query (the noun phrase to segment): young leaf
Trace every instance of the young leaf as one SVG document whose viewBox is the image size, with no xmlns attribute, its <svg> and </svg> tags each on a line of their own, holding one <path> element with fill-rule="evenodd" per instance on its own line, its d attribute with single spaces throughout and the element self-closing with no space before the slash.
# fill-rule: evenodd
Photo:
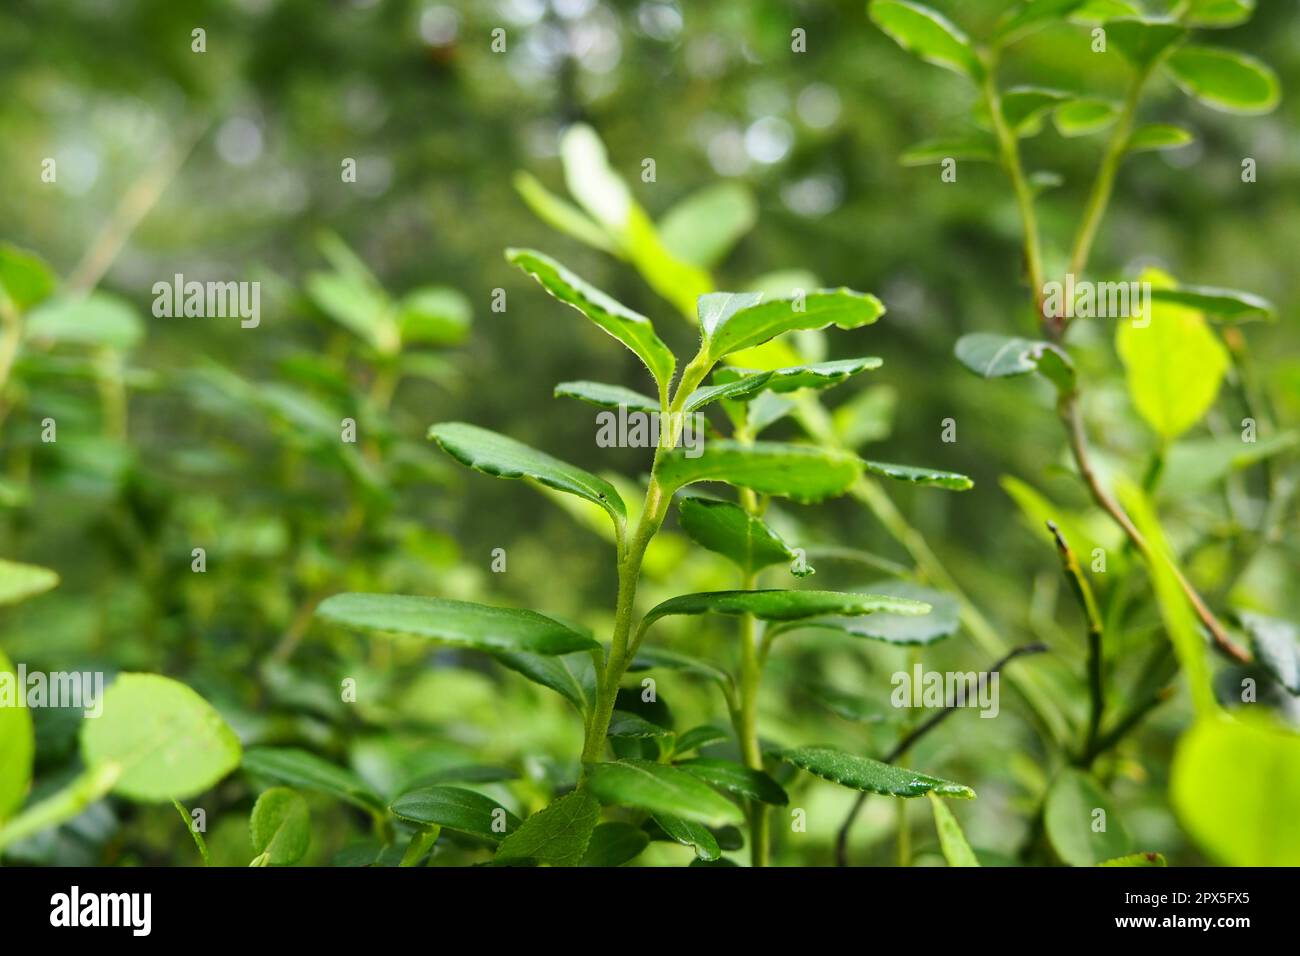
<svg viewBox="0 0 1300 956">
<path fill-rule="evenodd" d="M 587 765 L 588 788 L 602 803 L 621 805 L 679 817 L 712 826 L 742 823 L 744 818 L 739 808 L 700 780 L 677 768 L 642 760 L 628 759 Z"/>
<path fill-rule="evenodd" d="M 1048 791 L 1044 812 L 1044 823 L 1049 840 L 1060 858 L 1071 866 L 1089 866 L 1129 853 L 1132 848 L 1130 839 L 1108 798 L 1091 776 L 1073 768 L 1066 768 L 1060 772 Z"/>
<path fill-rule="evenodd" d="M 1192 0 L 1183 19 L 1191 26 L 1205 28 L 1226 28 L 1236 26 L 1250 19 L 1255 10 L 1256 0 Z"/>
<path fill-rule="evenodd" d="M 942 852 L 949 865 L 953 867 L 976 867 L 980 865 L 963 832 L 956 818 L 944 801 L 931 792 L 927 796 L 931 805 Z"/>
<path fill-rule="evenodd" d="M 1167 442 L 1177 438 L 1199 421 L 1213 404 L 1229 365 L 1228 352 L 1210 329 L 1199 311 L 1167 302 L 1155 301 L 1154 295 L 1143 321 L 1124 321 L 1119 323 L 1116 335 L 1116 347 L 1125 367 L 1129 392 L 1135 406 L 1145 421 Z"/>
<path fill-rule="evenodd" d="M 1093 98 L 1077 98 L 1062 104 L 1054 111 L 1053 120 L 1058 131 L 1063 137 L 1077 137 L 1099 132 L 1114 124 L 1119 114 L 1119 106 L 1111 101 Z"/>
<path fill-rule="evenodd" d="M 625 236 L 630 211 L 634 204 L 626 185 L 609 164 L 606 148 L 596 132 L 589 125 L 578 123 L 565 130 L 560 143 L 560 151 L 567 189 L 590 216 L 608 232 L 621 238 Z"/>
<path fill-rule="evenodd" d="M 916 167 L 938 164 L 949 158 L 959 160 L 978 162 L 994 162 L 997 158 L 997 149 L 995 140 L 988 134 L 983 132 L 962 136 L 927 140 L 914 145 L 904 152 L 900 158 L 901 165 L 908 167 Z"/>
<path fill-rule="evenodd" d="M 1241 611 L 1236 615 L 1252 640 L 1258 661 L 1293 695 L 1300 696 L 1300 628 L 1288 621 L 1249 611 Z"/>
<path fill-rule="evenodd" d="M 0 683 L 7 683 L 14 688 L 14 700 L 0 705 L 0 824 L 23 804 L 30 782 L 34 758 L 35 742 L 32 718 L 26 706 L 25 688 L 18 685 L 16 669 L 1 649 L 0 652 Z"/>
<path fill-rule="evenodd" d="M 50 590 L 59 585 L 60 579 L 58 573 L 43 567 L 0 559 L 0 607 L 16 604 Z"/>
<path fill-rule="evenodd" d="M 526 172 L 517 172 L 514 178 L 515 188 L 528 206 L 540 219 L 559 231 L 585 244 L 612 254 L 618 254 L 617 244 L 601 226 L 572 204 L 548 190 L 533 176 Z"/>
<path fill-rule="evenodd" d="M 757 205 L 751 192 L 740 183 L 726 182 L 707 187 L 689 195 L 668 210 L 659 223 L 659 233 L 664 245 L 680 260 L 704 268 L 713 268 L 723 259 L 739 239 L 752 229 L 757 219 Z"/>
<path fill-rule="evenodd" d="M 694 849 L 698 859 L 712 861 L 720 858 L 721 850 L 715 837 L 707 828 L 699 823 L 664 813 L 653 813 L 653 819 L 671 840 Z"/>
<path fill-rule="evenodd" d="M 1153 287 L 1151 291 L 1152 301 L 1173 303 L 1202 311 L 1214 318 L 1230 322 L 1237 322 L 1252 318 L 1272 319 L 1276 318 L 1276 310 L 1271 302 L 1251 293 L 1228 289 L 1182 285 L 1175 287 Z"/>
<path fill-rule="evenodd" d="M 781 751 L 779 756 L 787 762 L 824 779 L 856 790 L 910 798 L 933 792 L 940 796 L 973 800 L 975 794 L 972 788 L 936 777 L 825 747 L 803 747 Z"/>
<path fill-rule="evenodd" d="M 982 78 L 984 70 L 964 33 L 938 12 L 922 5 L 902 0 L 871 0 L 868 11 L 873 22 L 903 48 L 926 61 L 977 80 Z"/>
<path fill-rule="evenodd" d="M 600 809 L 599 803 L 583 789 L 570 792 L 528 818 L 500 844 L 494 859 L 499 862 L 514 859 L 529 859 L 553 866 L 576 866 L 587 853 L 592 835 L 599 821 Z"/>
<path fill-rule="evenodd" d="M 374 812 L 383 810 L 383 800 L 352 771 L 337 766 L 307 751 L 296 748 L 257 747 L 249 750 L 244 756 L 242 767 L 247 773 L 266 778 L 297 788 L 326 793 L 365 810 Z"/>
<path fill-rule="evenodd" d="M 1280 99 L 1280 86 L 1276 73 L 1268 66 L 1257 59 L 1232 50 L 1206 46 L 1184 46 L 1173 54 L 1165 64 L 1166 70 L 1186 93 L 1210 107 L 1224 112 L 1250 115 L 1267 113 L 1275 109 Z"/>
<path fill-rule="evenodd" d="M 871 597 L 887 597 L 914 602 L 932 608 L 928 614 L 900 613 L 889 611 L 863 616 L 836 616 L 816 619 L 808 622 L 809 626 L 838 631 L 857 637 L 901 645 L 927 645 L 955 634 L 959 627 L 960 602 L 950 594 L 898 579 L 887 579 L 874 582 L 865 588 Z"/>
<path fill-rule="evenodd" d="M 1130 136 L 1126 149 L 1129 152 L 1157 151 L 1180 148 L 1188 145 L 1195 141 L 1194 133 L 1182 127 L 1171 124 L 1151 124 L 1139 128 Z"/>
<path fill-rule="evenodd" d="M 573 381 L 557 384 L 553 394 L 557 397 L 571 397 L 598 407 L 616 410 L 624 406 L 630 411 L 638 411 L 657 416 L 661 410 L 657 400 L 619 385 L 582 381 Z M 686 411 L 694 410 L 687 406 Z"/>
<path fill-rule="evenodd" d="M 522 822 L 516 816 L 486 795 L 461 788 L 448 786 L 432 786 L 406 792 L 391 803 L 390 809 L 399 819 L 424 826 L 434 825 L 484 838 L 494 843 L 500 842 L 519 828 Z"/>
<path fill-rule="evenodd" d="M 586 715 L 595 699 L 596 674 L 590 653 L 585 652 L 557 655 L 543 655 L 519 652 L 498 652 L 493 656 L 505 666 L 534 682 L 553 690 L 565 697 L 582 715 Z"/>
<path fill-rule="evenodd" d="M 645 831 L 628 823 L 620 822 L 601 823 L 593 831 L 585 854 L 579 865 L 586 867 L 618 867 L 630 862 L 642 852 L 649 843 L 649 838 Z"/>
<path fill-rule="evenodd" d="M 749 514 L 741 507 L 730 502 L 690 496 L 685 496 L 679 501 L 679 522 L 683 531 L 702 547 L 726 557 L 742 569 L 757 570 L 775 564 L 786 564 L 794 561 L 798 555 L 759 518 Z"/>
<path fill-rule="evenodd" d="M 689 458 L 690 449 L 677 448 L 660 457 L 655 474 L 668 495 L 686 485 L 702 481 L 719 481 L 760 492 L 789 498 L 806 503 L 819 501 L 847 490 L 860 475 L 862 466 L 857 457 L 847 453 L 813 446 L 760 442 L 749 444 L 724 440 L 707 442 L 701 453 Z"/>
<path fill-rule="evenodd" d="M 955 491 L 964 491 L 973 487 L 973 481 L 966 476 L 956 473 L 920 467 L 864 460 L 863 465 L 866 472 L 880 476 L 924 486 L 942 488 Z"/>
<path fill-rule="evenodd" d="M 1138 18 L 1109 20 L 1105 25 L 1106 37 L 1136 69 L 1147 69 L 1175 45 L 1183 40 L 1187 33 L 1185 28 L 1173 22 Z"/>
<path fill-rule="evenodd" d="M 527 478 L 554 489 L 581 497 L 605 509 L 619 528 L 626 520 L 626 505 L 610 483 L 590 473 L 500 434 L 469 424 L 453 422 L 431 426 L 428 436 L 454 458 L 468 467 L 492 476 L 510 479 Z"/>
<path fill-rule="evenodd" d="M 662 602 L 647 613 L 640 624 L 644 631 L 654 622 L 666 616 L 714 613 L 732 615 L 751 614 L 762 620 L 781 622 L 798 621 L 830 615 L 850 616 L 884 613 L 908 615 L 923 615 L 929 613 L 931 607 L 923 602 L 883 595 L 807 590 L 758 589 L 750 590 L 705 592 L 681 595 Z"/>
<path fill-rule="evenodd" d="M 679 768 L 715 787 L 744 798 L 782 807 L 788 803 L 788 796 L 782 787 L 769 775 L 731 760 L 700 757 L 674 764 Z"/>
<path fill-rule="evenodd" d="M 506 259 L 535 278 L 552 296 L 578 310 L 594 323 L 626 346 L 640 358 L 654 377 L 661 394 L 666 392 L 673 375 L 676 362 L 672 353 L 658 336 L 648 318 L 624 306 L 583 280 L 549 257 L 531 250 L 507 249 Z"/>
<path fill-rule="evenodd" d="M 333 623 L 360 630 L 419 636 L 456 646 L 492 652 L 521 652 L 545 655 L 558 655 L 599 648 L 597 641 L 561 623 L 529 610 L 497 607 L 430 597 L 378 594 L 342 593 L 327 598 L 317 607 L 316 615 Z"/>
<path fill-rule="evenodd" d="M 238 738 L 214 708 L 188 686 L 157 674 L 123 673 L 103 694 L 101 717 L 85 721 L 80 736 L 82 758 L 88 769 L 115 764 L 121 769 L 112 791 L 139 802 L 163 802 L 190 797 L 207 789 L 240 765 L 241 749 Z"/>
<path fill-rule="evenodd" d="M 250 834 L 253 850 L 263 866 L 290 866 L 301 860 L 309 847 L 311 835 L 308 805 L 301 795 L 288 787 L 275 787 L 262 793 L 256 801 L 250 819 Z"/>
<path fill-rule="evenodd" d="M 728 354 L 762 344 L 785 332 L 822 329 L 832 325 L 847 330 L 874 323 L 885 311 L 883 304 L 873 295 L 842 288 L 834 290 L 815 290 L 798 297 L 759 301 L 761 293 L 713 293 L 699 297 L 699 316 L 703 339 L 709 361 L 716 362 Z"/>
</svg>

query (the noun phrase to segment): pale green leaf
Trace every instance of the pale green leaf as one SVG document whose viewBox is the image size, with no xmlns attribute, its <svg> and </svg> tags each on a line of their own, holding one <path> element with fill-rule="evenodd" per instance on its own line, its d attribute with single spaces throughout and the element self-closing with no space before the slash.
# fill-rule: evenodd
<svg viewBox="0 0 1300 956">
<path fill-rule="evenodd" d="M 740 183 L 728 182 L 706 187 L 688 196 L 669 209 L 659 222 L 659 233 L 664 244 L 679 260 L 705 268 L 711 268 L 721 261 L 740 238 L 752 229 L 757 219 L 757 205 L 751 192 Z"/>
<path fill-rule="evenodd" d="M 927 794 L 931 805 L 942 852 L 949 865 L 953 867 L 976 867 L 980 865 L 955 816 L 944 801 L 932 792 Z"/>
<path fill-rule="evenodd" d="M 695 450 L 677 448 L 660 457 L 655 473 L 667 495 L 686 485 L 703 481 L 719 481 L 763 493 L 786 497 L 802 502 L 814 502 L 845 492 L 861 474 L 862 465 L 857 457 L 845 452 L 811 446 L 762 442 L 746 444 L 728 440 L 713 440 L 705 443 L 702 453 L 690 458 Z"/>
<path fill-rule="evenodd" d="M 1052 847 L 1064 862 L 1073 866 L 1090 866 L 1129 853 L 1132 849 L 1131 840 L 1115 811 L 1111 802 L 1091 776 L 1073 768 L 1066 768 L 1061 771 L 1052 783 L 1047 795 L 1044 811 L 1044 825 Z"/>
<path fill-rule="evenodd" d="M 0 559 L 0 607 L 18 603 L 51 590 L 60 583 L 59 574 L 44 567 Z"/>
<path fill-rule="evenodd" d="M 1278 77 L 1270 67 L 1254 57 L 1224 48 L 1188 45 L 1178 50 L 1165 63 L 1166 69 L 1184 91 L 1209 107 L 1228 113 L 1253 115 L 1271 112 L 1279 104 L 1281 93 Z"/>
<path fill-rule="evenodd" d="M 867 9 L 874 23 L 902 47 L 923 60 L 977 80 L 983 76 L 984 69 L 965 34 L 940 13 L 922 5 L 902 0 L 872 0 Z"/>
<path fill-rule="evenodd" d="M 587 768 L 589 790 L 603 803 L 626 806 L 679 817 L 712 826 L 742 823 L 744 818 L 739 808 L 709 786 L 686 772 L 673 767 L 642 760 L 627 759 L 618 761 L 589 764 Z"/>
<path fill-rule="evenodd" d="M 286 787 L 276 787 L 263 792 L 256 801 L 250 819 L 250 837 L 254 852 L 269 866 L 290 866 L 298 862 L 305 856 L 310 843 L 311 833 L 309 811 L 306 801 L 295 791 Z"/>
</svg>

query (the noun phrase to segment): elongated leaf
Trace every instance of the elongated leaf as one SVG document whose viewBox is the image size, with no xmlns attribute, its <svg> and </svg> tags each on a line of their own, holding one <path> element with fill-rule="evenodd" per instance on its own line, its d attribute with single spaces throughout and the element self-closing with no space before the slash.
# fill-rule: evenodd
<svg viewBox="0 0 1300 956">
<path fill-rule="evenodd" d="M 0 824 L 23 804 L 30 784 L 35 750 L 35 741 L 32 718 L 26 705 L 25 688 L 18 685 L 16 669 L 4 652 L 0 649 L 0 685 L 8 684 L 13 698 L 0 703 Z"/>
<path fill-rule="evenodd" d="M 1191 26 L 1205 28 L 1226 28 L 1236 26 L 1250 19 L 1255 10 L 1256 0 L 1192 0 L 1183 19 Z"/>
<path fill-rule="evenodd" d="M 124 673 L 104 692 L 100 717 L 85 721 L 80 736 L 82 759 L 89 769 L 115 764 L 121 769 L 112 791 L 139 802 L 167 802 L 188 797 L 208 789 L 240 764 L 241 750 L 239 740 L 217 711 L 206 700 L 184 684 L 156 674 Z"/>
<path fill-rule="evenodd" d="M 587 765 L 588 788 L 602 803 L 621 805 L 674 816 L 712 826 L 743 823 L 743 815 L 736 805 L 693 776 L 677 768 L 642 760 L 627 759 L 614 762 L 603 762 Z"/>
<path fill-rule="evenodd" d="M 545 655 L 517 652 L 498 652 L 494 656 L 504 665 L 534 682 L 551 689 L 562 695 L 585 717 L 595 699 L 596 674 L 591 655 L 585 652 L 556 655 Z"/>
<path fill-rule="evenodd" d="M 752 229 L 757 219 L 757 205 L 751 192 L 739 183 L 729 182 L 706 187 L 688 196 L 669 209 L 659 222 L 659 233 L 664 244 L 678 259 L 705 268 L 712 268 L 723 259 L 739 239 Z"/>
<path fill-rule="evenodd" d="M 711 785 L 741 797 L 773 805 L 783 806 L 788 803 L 788 796 L 782 787 L 769 775 L 731 760 L 700 757 L 691 760 L 679 762 L 676 766 Z"/>
<path fill-rule="evenodd" d="M 448 346 L 462 343 L 468 335 L 472 319 L 472 309 L 464 294 L 453 288 L 440 286 L 431 286 L 412 290 L 397 303 L 397 322 L 402 342 L 409 345 L 425 345 Z"/>
<path fill-rule="evenodd" d="M 848 330 L 873 323 L 885 313 L 885 306 L 873 295 L 842 288 L 834 290 L 814 290 L 801 297 L 759 300 L 761 293 L 714 293 L 699 297 L 699 315 L 702 333 L 709 358 L 715 362 L 729 354 L 764 343 L 786 332 L 823 329 L 831 325 Z"/>
<path fill-rule="evenodd" d="M 668 495 L 684 486 L 701 481 L 719 481 L 763 493 L 786 497 L 802 502 L 814 502 L 845 492 L 860 475 L 862 466 L 857 457 L 845 452 L 803 445 L 759 442 L 749 445 L 727 440 L 705 442 L 702 453 L 690 458 L 692 450 L 677 448 L 659 458 L 655 474 Z"/>
<path fill-rule="evenodd" d="M 567 189 L 590 216 L 608 231 L 621 237 L 625 234 L 633 201 L 624 182 L 609 164 L 606 148 L 595 131 L 589 125 L 578 123 L 565 130 L 560 143 L 560 151 Z"/>
<path fill-rule="evenodd" d="M 975 797 L 974 791 L 969 787 L 925 774 L 825 747 L 802 747 L 779 752 L 782 760 L 824 779 L 856 790 L 903 797 L 916 797 L 932 792 L 940 796 L 970 799 Z"/>
<path fill-rule="evenodd" d="M 630 862 L 642 852 L 649 843 L 649 838 L 644 830 L 624 822 L 612 822 L 599 824 L 592 833 L 586 853 L 579 864 L 585 867 L 618 867 Z"/>
<path fill-rule="evenodd" d="M 1215 318 L 1231 322 L 1235 322 L 1250 318 L 1274 319 L 1277 311 L 1271 302 L 1251 293 L 1228 289 L 1181 285 L 1176 287 L 1153 287 L 1151 291 L 1152 301 L 1173 303 L 1202 311 Z"/>
<path fill-rule="evenodd" d="M 25 336 L 30 341 L 63 345 L 100 346 L 121 350 L 132 349 L 144 337 L 144 326 L 133 306 L 121 297 L 101 292 L 92 292 L 84 296 L 60 295 L 46 301 L 31 311 L 24 325 Z"/>
<path fill-rule="evenodd" d="M 1145 69 L 1165 55 L 1188 35 L 1186 29 L 1176 23 L 1140 18 L 1108 20 L 1104 28 L 1108 41 L 1136 68 Z"/>
<path fill-rule="evenodd" d="M 707 724 L 695 727 L 679 735 L 677 739 L 674 752 L 679 755 L 687 753 L 693 750 L 698 750 L 708 745 L 729 739 L 729 733 L 720 727 Z"/>
<path fill-rule="evenodd" d="M 638 649 L 637 656 L 628 670 L 637 671 L 656 668 L 661 668 L 680 671 L 715 682 L 724 687 L 730 686 L 731 679 L 723 670 L 707 662 L 691 656 L 663 648 L 651 646 L 644 646 Z"/>
<path fill-rule="evenodd" d="M 960 602 L 951 594 L 899 579 L 875 581 L 864 589 L 871 598 L 889 597 L 930 607 L 930 613 L 919 615 L 910 611 L 899 613 L 889 610 L 864 616 L 832 616 L 809 621 L 810 626 L 843 632 L 852 636 L 902 645 L 927 645 L 955 634 L 959 627 Z"/>
<path fill-rule="evenodd" d="M 1240 611 L 1237 615 L 1242 625 L 1251 637 L 1258 661 L 1293 695 L 1300 695 L 1300 628 L 1288 621 L 1250 611 Z"/>
<path fill-rule="evenodd" d="M 1111 101 L 1093 98 L 1077 98 L 1062 104 L 1053 112 L 1053 120 L 1059 133 L 1066 137 L 1077 137 L 1099 132 L 1113 125 L 1119 114 L 1119 106 Z"/>
<path fill-rule="evenodd" d="M 557 384 L 553 394 L 558 397 L 570 397 L 600 407 L 616 410 L 621 407 L 625 407 L 630 411 L 638 411 L 657 415 L 660 411 L 658 400 L 618 385 L 584 381 L 573 381 Z"/>
<path fill-rule="evenodd" d="M 1035 30 L 1054 22 L 1064 21 L 1073 11 L 1083 5 L 1083 0 L 1023 0 L 1010 9 L 999 21 L 994 38 L 999 43 L 1005 45 Z"/>
<path fill-rule="evenodd" d="M 1179 49 L 1166 61 L 1165 68 L 1183 90 L 1209 107 L 1228 113 L 1252 115 L 1272 112 L 1280 100 L 1280 84 L 1276 74 L 1270 67 L 1257 59 L 1233 50 L 1214 47 L 1189 45 Z"/>
<path fill-rule="evenodd" d="M 531 210 L 546 223 L 561 232 L 588 245 L 609 253 L 617 253 L 617 244 L 603 227 L 569 202 L 546 189 L 537 179 L 527 172 L 517 172 L 513 180 L 514 186 Z"/>
<path fill-rule="evenodd" d="M 480 837 L 495 843 L 503 840 L 518 829 L 522 823 L 518 817 L 492 799 L 477 792 L 450 786 L 432 786 L 406 792 L 391 803 L 390 808 L 394 815 L 403 820 L 424 826 L 434 825 Z"/>
<path fill-rule="evenodd" d="M 959 160 L 979 162 L 994 162 L 997 158 L 997 149 L 995 140 L 987 132 L 961 136 L 926 140 L 909 147 L 900 158 L 902 166 L 915 167 L 938 164 L 949 158 Z"/>
<path fill-rule="evenodd" d="M 927 468 L 864 460 L 863 465 L 866 472 L 897 480 L 930 487 L 940 487 L 948 490 L 963 491 L 973 487 L 973 482 L 969 477 L 956 473 Z"/>
<path fill-rule="evenodd" d="M 1175 439 L 1197 423 L 1213 404 L 1229 365 L 1228 352 L 1210 329 L 1198 310 L 1153 299 L 1139 321 L 1119 323 L 1116 335 L 1117 350 L 1125 366 L 1129 392 L 1135 406 L 1146 422 L 1166 441 Z M 1168 278 L 1150 271 L 1146 277 L 1154 286 L 1169 286 Z"/>
<path fill-rule="evenodd" d="M 696 853 L 698 859 L 712 861 L 720 858 L 721 850 L 714 836 L 703 824 L 664 813 L 654 813 L 653 819 L 670 839 L 685 846 L 691 847 Z"/>
<path fill-rule="evenodd" d="M 506 258 L 534 278 L 554 297 L 578 310 L 598 326 L 624 344 L 640 358 L 651 373 L 662 392 L 667 391 L 676 363 L 673 354 L 658 336 L 648 318 L 624 306 L 589 284 L 549 257 L 531 250 L 507 249 Z"/>
<path fill-rule="evenodd" d="M 581 497 L 605 509 L 618 527 L 626 520 L 626 505 L 610 483 L 590 473 L 500 434 L 468 424 L 453 422 L 431 426 L 429 436 L 454 458 L 468 467 L 492 476 L 510 479 L 529 479 L 551 488 Z"/>
<path fill-rule="evenodd" d="M 584 790 L 576 790 L 560 798 L 527 819 L 500 844 L 494 860 L 528 859 L 554 866 L 575 866 L 584 858 L 594 831 L 599 821 L 600 804 Z"/>
<path fill-rule="evenodd" d="M 1172 445 L 1165 456 L 1165 465 L 1161 472 L 1159 488 L 1161 497 L 1167 499 L 1185 498 L 1211 489 L 1234 471 L 1242 470 L 1270 457 L 1286 452 L 1300 444 L 1300 432 L 1290 431 L 1247 442 L 1236 436 L 1232 437 L 1181 440 Z"/>
<path fill-rule="evenodd" d="M 1044 821 L 1049 840 L 1061 859 L 1072 866 L 1089 866 L 1126 854 L 1132 850 L 1131 841 L 1109 799 L 1089 774 L 1070 768 L 1061 771 L 1053 782 L 1046 798 Z"/>
<path fill-rule="evenodd" d="M 868 8 L 869 15 L 878 27 L 905 49 L 924 60 L 974 79 L 983 77 L 983 68 L 964 33 L 938 12 L 922 5 L 901 0 L 872 0 Z"/>
<path fill-rule="evenodd" d="M 713 613 L 736 615 L 749 613 L 762 620 L 780 622 L 798 621 L 830 615 L 855 616 L 881 612 L 886 613 L 922 615 L 929 613 L 930 606 L 922 602 L 888 596 L 829 591 L 762 589 L 752 590 L 706 592 L 682 595 L 662 602 L 647 613 L 640 627 L 645 630 L 655 621 L 667 616 Z"/>
<path fill-rule="evenodd" d="M 679 522 L 683 531 L 704 548 L 724 556 L 743 569 L 757 570 L 772 565 L 793 562 L 799 555 L 759 518 L 749 514 L 741 507 L 730 502 L 696 497 L 683 497 L 679 504 Z"/>
<path fill-rule="evenodd" d="M 256 747 L 245 753 L 242 766 L 247 773 L 273 780 L 300 789 L 325 793 L 369 811 L 383 810 L 383 800 L 352 771 L 335 765 L 305 750 L 294 748 Z"/>
<path fill-rule="evenodd" d="M 1142 852 L 1130 854 L 1101 862 L 1096 866 L 1105 867 L 1167 867 L 1167 862 L 1163 854 L 1152 852 Z"/>
<path fill-rule="evenodd" d="M 932 792 L 927 794 L 933 813 L 942 852 L 949 865 L 953 867 L 976 867 L 980 865 L 963 832 L 955 816 L 943 800 Z"/>
<path fill-rule="evenodd" d="M 250 836 L 254 853 L 264 858 L 265 866 L 290 866 L 301 860 L 309 847 L 311 835 L 309 810 L 306 802 L 300 794 L 288 787 L 276 787 L 263 792 L 257 799 L 250 818 Z"/>
<path fill-rule="evenodd" d="M 1157 151 L 1184 147 L 1196 141 L 1194 134 L 1183 127 L 1171 124 L 1152 124 L 1138 128 L 1131 134 L 1126 150 L 1132 152 Z"/>
<path fill-rule="evenodd" d="M 729 400 L 742 400 L 760 392 L 773 374 L 769 371 L 759 372 L 748 375 L 742 375 L 730 369 L 723 369 L 714 375 L 715 384 L 698 388 L 688 396 L 683 407 L 686 412 L 695 411 L 716 401 Z"/>
<path fill-rule="evenodd" d="M 60 579 L 58 573 L 43 567 L 0 559 L 0 607 L 19 603 L 27 599 L 49 591 L 59 584 Z"/>
<path fill-rule="evenodd" d="M 674 737 L 673 731 L 654 723 L 637 714 L 625 711 L 615 710 L 612 714 L 607 733 L 611 737 L 639 739 Z"/>
<path fill-rule="evenodd" d="M 329 597 L 318 606 L 316 614 L 333 623 L 361 630 L 418 636 L 457 646 L 492 652 L 522 652 L 546 655 L 558 655 L 600 647 L 595 640 L 551 619 L 530 610 L 497 607 L 430 597 L 399 595 L 345 593 Z"/>
</svg>

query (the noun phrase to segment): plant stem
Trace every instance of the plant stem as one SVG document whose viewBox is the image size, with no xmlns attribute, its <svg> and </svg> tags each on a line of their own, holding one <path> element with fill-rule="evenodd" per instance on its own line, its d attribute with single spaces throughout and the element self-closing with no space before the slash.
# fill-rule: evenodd
<svg viewBox="0 0 1300 956">
<path fill-rule="evenodd" d="M 413 835 L 398 865 L 400 867 L 414 867 L 437 841 L 441 830 L 440 826 L 434 825 L 429 827 L 417 830 Z"/>
<path fill-rule="evenodd" d="M 1103 626 L 1099 609 L 1091 587 L 1080 566 L 1076 556 L 1056 524 L 1048 520 L 1047 525 L 1053 536 L 1067 578 L 1084 614 L 1088 630 L 1088 676 L 1090 703 L 1088 721 L 1085 738 L 1081 753 L 1085 755 L 1093 750 L 1100 728 L 1104 703 L 1103 670 Z"/>
<path fill-rule="evenodd" d="M 184 822 L 194 841 L 205 866 L 212 866 L 211 858 L 205 841 L 201 833 L 194 828 L 194 822 L 187 808 L 178 800 L 173 799 L 173 804 Z"/>
<path fill-rule="evenodd" d="M 32 834 L 58 825 L 78 815 L 91 804 L 108 794 L 121 775 L 122 767 L 116 763 L 108 763 L 87 770 L 66 787 L 44 800 L 32 806 L 0 828 L 0 852 L 10 845 Z"/>
</svg>

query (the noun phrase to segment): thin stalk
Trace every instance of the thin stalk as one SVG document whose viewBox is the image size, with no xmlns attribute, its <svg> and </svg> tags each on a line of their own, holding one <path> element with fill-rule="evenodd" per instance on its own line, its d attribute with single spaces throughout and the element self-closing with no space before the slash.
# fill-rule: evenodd
<svg viewBox="0 0 1300 956">
<path fill-rule="evenodd" d="M 440 826 L 435 825 L 425 828 L 421 828 L 414 833 L 398 865 L 400 867 L 415 867 L 419 862 L 438 840 L 441 830 Z"/>
<path fill-rule="evenodd" d="M 1087 622 L 1087 666 L 1090 704 L 1088 721 L 1085 738 L 1081 753 L 1086 755 L 1092 751 L 1099 733 L 1104 705 L 1103 668 L 1103 626 L 1100 611 L 1090 584 L 1085 576 L 1074 552 L 1056 524 L 1048 520 L 1047 525 L 1054 538 L 1064 571 Z"/>
<path fill-rule="evenodd" d="M 173 799 L 173 804 L 191 835 L 200 854 L 204 865 L 210 867 L 212 864 L 211 857 L 202 834 L 194 828 L 194 821 L 188 809 L 177 800 Z"/>
<path fill-rule="evenodd" d="M 12 844 L 34 833 L 54 827 L 77 816 L 89 806 L 109 793 L 121 775 L 122 767 L 116 763 L 109 763 L 88 770 L 63 789 L 29 808 L 0 827 L 0 852 Z"/>
</svg>

